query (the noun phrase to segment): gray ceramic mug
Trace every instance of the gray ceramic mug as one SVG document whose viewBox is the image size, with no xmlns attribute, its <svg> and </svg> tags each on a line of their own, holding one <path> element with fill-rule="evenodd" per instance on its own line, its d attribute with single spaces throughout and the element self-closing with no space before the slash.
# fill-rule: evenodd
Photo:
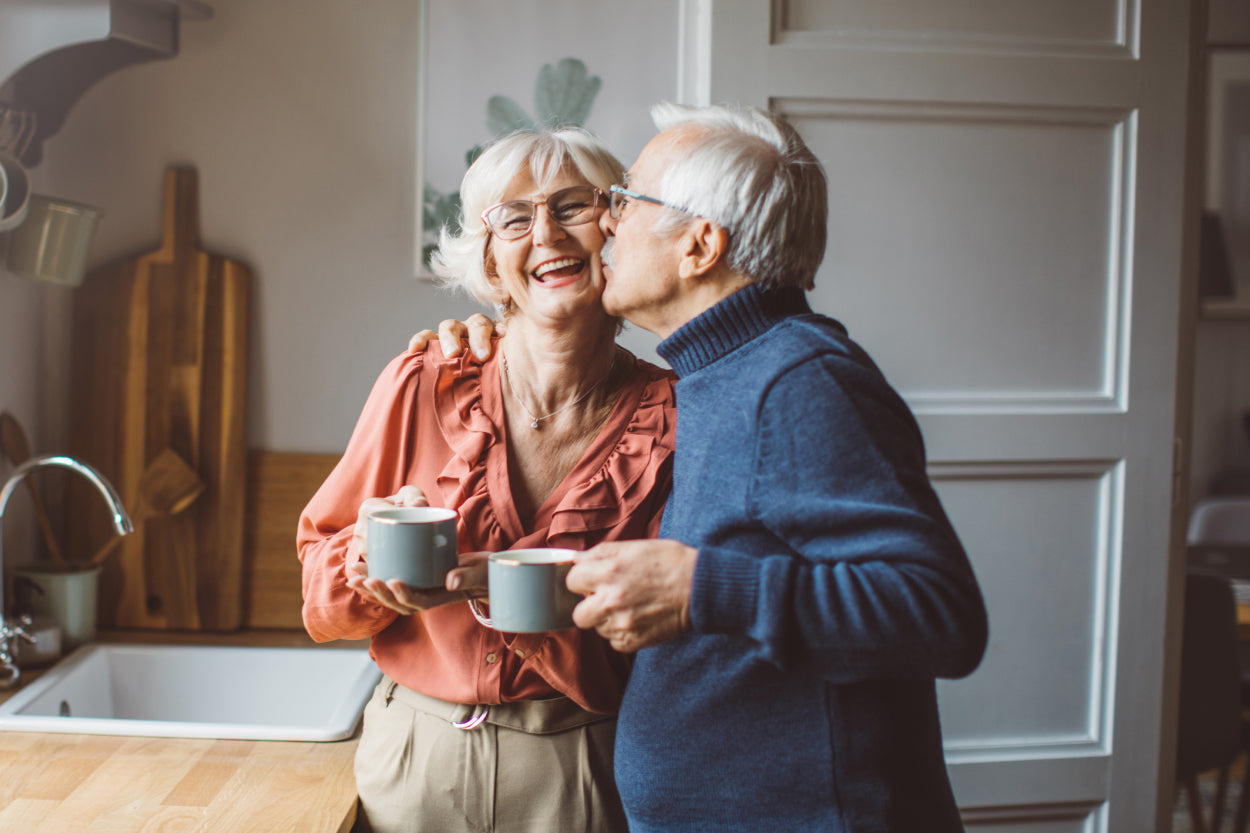
<svg viewBox="0 0 1250 833">
<path fill-rule="evenodd" d="M 509 550 L 489 556 L 488 579 L 490 617 L 484 614 L 478 600 L 470 600 L 469 605 L 479 622 L 496 630 L 512 633 L 534 633 L 573 628 L 572 611 L 582 597 L 568 590 L 565 582 L 576 552 L 570 549 L 548 548 Z"/>
<path fill-rule="evenodd" d="M 457 566 L 456 512 L 450 509 L 435 507 L 395 507 L 371 512 L 368 517 L 366 562 L 369 575 L 386 581 L 397 579 L 414 588 L 434 588 L 443 586 L 448 572 Z"/>
</svg>

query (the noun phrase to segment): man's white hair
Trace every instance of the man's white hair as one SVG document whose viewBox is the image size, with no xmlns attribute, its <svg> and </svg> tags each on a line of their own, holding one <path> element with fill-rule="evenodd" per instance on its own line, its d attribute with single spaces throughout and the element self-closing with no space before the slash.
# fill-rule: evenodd
<svg viewBox="0 0 1250 833">
<path fill-rule="evenodd" d="M 568 127 L 554 130 L 526 130 L 513 133 L 490 143 L 469 168 L 461 183 L 460 229 L 456 232 L 444 226 L 440 233 L 439 245 L 431 257 L 431 268 L 443 286 L 463 290 L 480 303 L 496 306 L 499 312 L 507 312 L 499 306 L 502 300 L 488 279 L 487 270 L 489 232 L 480 217 L 483 211 L 499 203 L 511 182 L 522 170 L 527 170 L 538 187 L 543 190 L 561 171 L 572 170 L 606 193 L 611 185 L 623 180 L 623 166 L 598 138 L 582 128 Z"/>
<path fill-rule="evenodd" d="M 699 131 L 697 146 L 690 152 L 676 154 L 660 177 L 656 197 L 719 224 L 730 234 L 726 264 L 765 287 L 796 286 L 811 290 L 826 247 L 828 206 L 826 178 L 823 167 L 792 126 L 773 114 L 754 108 L 727 105 L 695 108 L 662 101 L 652 107 L 651 115 L 660 132 L 688 126 Z M 655 228 L 661 234 L 675 230 L 690 218 L 673 211 Z"/>
</svg>

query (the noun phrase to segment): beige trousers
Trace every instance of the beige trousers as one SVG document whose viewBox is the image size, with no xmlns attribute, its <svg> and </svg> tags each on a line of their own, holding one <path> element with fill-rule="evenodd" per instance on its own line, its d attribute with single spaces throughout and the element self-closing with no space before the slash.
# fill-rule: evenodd
<svg viewBox="0 0 1250 833">
<path fill-rule="evenodd" d="M 566 698 L 489 706 L 453 704 L 415 692 L 384 676 L 366 707 L 355 766 L 360 805 L 355 833 L 623 833 L 628 828 L 612 776 L 615 718 L 586 712 Z"/>
</svg>

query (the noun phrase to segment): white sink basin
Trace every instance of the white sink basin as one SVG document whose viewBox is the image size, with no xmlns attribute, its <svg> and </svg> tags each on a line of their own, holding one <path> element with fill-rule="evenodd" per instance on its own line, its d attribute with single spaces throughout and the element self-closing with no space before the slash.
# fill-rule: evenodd
<svg viewBox="0 0 1250 833">
<path fill-rule="evenodd" d="M 280 648 L 167 645 L 89 644 L 77 649 L 0 706 L 0 730 L 143 736 L 258 740 L 331 741 L 350 737 L 380 673 L 365 650 L 328 648 Z"/>
</svg>

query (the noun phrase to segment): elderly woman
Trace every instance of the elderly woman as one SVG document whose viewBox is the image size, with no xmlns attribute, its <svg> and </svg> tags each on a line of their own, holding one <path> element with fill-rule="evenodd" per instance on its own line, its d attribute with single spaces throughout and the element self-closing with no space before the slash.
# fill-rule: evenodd
<svg viewBox="0 0 1250 833">
<path fill-rule="evenodd" d="M 486 594 L 484 554 L 515 548 L 551 546 L 584 550 L 601 541 L 655 536 L 669 491 L 674 428 L 673 377 L 615 345 L 619 323 L 603 311 L 599 252 L 605 240 L 597 222 L 606 207 L 605 193 L 623 168 L 591 134 L 575 129 L 514 134 L 491 144 L 471 166 L 462 183 L 461 231 L 442 233 L 434 267 L 444 281 L 495 307 L 507 328 L 486 362 L 446 356 L 437 344 L 393 359 L 376 382 L 341 461 L 299 519 L 298 548 L 303 567 L 304 622 L 316 640 L 371 638 L 371 653 L 385 675 L 366 709 L 356 765 L 362 826 L 377 831 L 624 831 L 626 826 L 611 774 L 615 720 L 629 665 L 594 632 L 572 629 L 540 634 L 504 634 L 477 623 L 466 600 Z M 448 576 L 445 588 L 424 591 L 367 576 L 366 516 L 379 507 L 426 504 L 457 509 L 461 565 Z"/>
</svg>

